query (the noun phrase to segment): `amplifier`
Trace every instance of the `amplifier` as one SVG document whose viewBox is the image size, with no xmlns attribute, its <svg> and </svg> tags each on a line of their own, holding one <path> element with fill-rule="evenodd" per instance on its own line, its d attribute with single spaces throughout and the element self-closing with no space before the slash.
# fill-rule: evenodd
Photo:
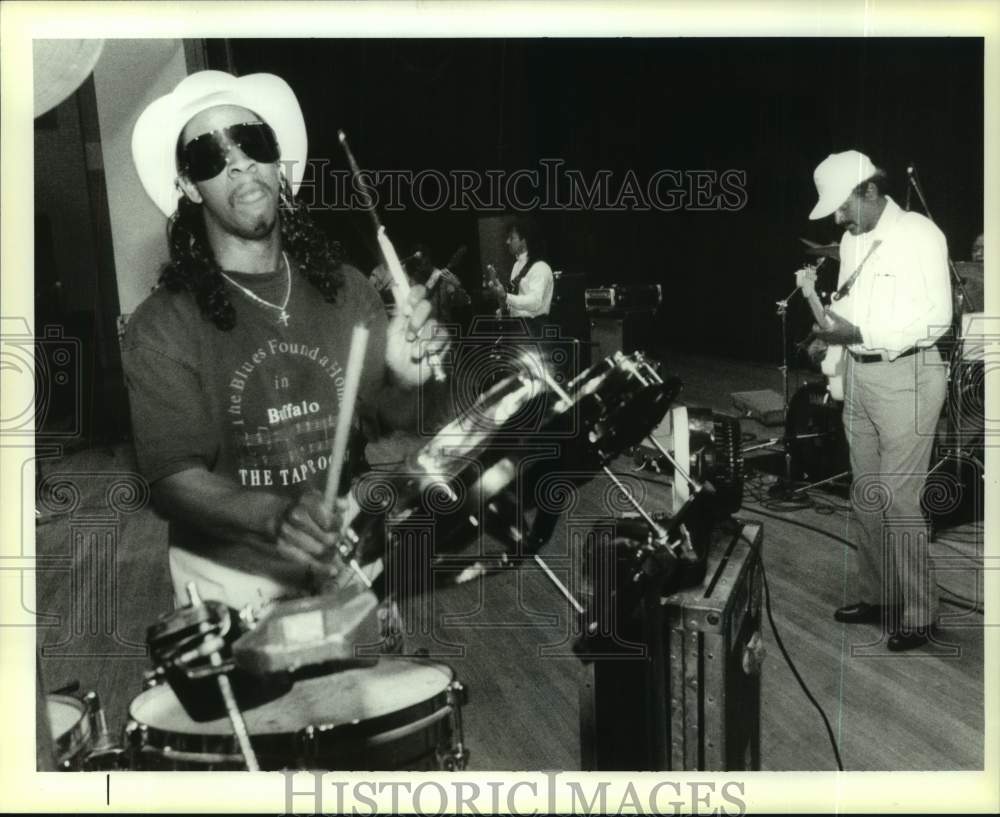
<svg viewBox="0 0 1000 817">
<path fill-rule="evenodd" d="M 662 290 L 660 285 L 649 285 L 629 286 L 613 285 L 609 287 L 594 288 L 585 290 L 585 305 L 588 312 L 595 313 L 622 312 L 655 312 L 662 300 Z"/>
<path fill-rule="evenodd" d="M 762 580 L 759 567 L 762 527 L 755 523 L 735 522 L 714 531 L 704 582 L 664 597 L 647 595 L 637 621 L 618 614 L 619 638 L 626 646 L 621 655 L 596 658 L 585 667 L 580 699 L 582 769 L 629 771 L 670 770 L 739 771 L 760 769 L 761 625 Z"/>
</svg>

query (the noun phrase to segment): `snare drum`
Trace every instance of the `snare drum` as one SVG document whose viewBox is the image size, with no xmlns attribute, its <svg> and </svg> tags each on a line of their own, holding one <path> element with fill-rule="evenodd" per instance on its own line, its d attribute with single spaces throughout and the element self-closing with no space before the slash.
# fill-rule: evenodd
<svg viewBox="0 0 1000 817">
<path fill-rule="evenodd" d="M 84 769 L 87 756 L 93 744 L 94 734 L 87 706 L 83 701 L 68 695 L 51 694 L 46 696 L 46 705 L 52 733 L 56 763 L 56 768 L 62 771 L 78 771 Z"/>
<path fill-rule="evenodd" d="M 123 759 L 121 747 L 110 739 L 106 719 L 97 692 L 90 691 L 81 699 L 69 695 L 51 694 L 46 696 L 47 713 L 53 738 L 53 750 L 56 762 L 56 769 L 62 771 L 102 771 L 122 768 Z"/>
<path fill-rule="evenodd" d="M 329 675 L 298 679 L 290 691 L 283 696 L 242 713 L 262 770 L 298 769 L 337 770 L 461 770 L 469 756 L 462 740 L 461 707 L 465 702 L 465 691 L 449 666 L 415 658 L 383 657 L 376 666 L 349 669 Z M 169 685 L 157 685 L 143 692 L 131 703 L 126 738 L 131 757 L 130 768 L 138 770 L 237 770 L 246 768 L 228 717 L 200 723 L 189 718 Z"/>
</svg>

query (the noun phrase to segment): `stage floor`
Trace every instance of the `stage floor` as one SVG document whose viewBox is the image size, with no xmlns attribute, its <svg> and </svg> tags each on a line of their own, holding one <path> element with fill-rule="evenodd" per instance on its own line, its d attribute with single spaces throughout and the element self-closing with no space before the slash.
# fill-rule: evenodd
<svg viewBox="0 0 1000 817">
<path fill-rule="evenodd" d="M 889 654 L 878 627 L 836 624 L 831 611 L 845 602 L 845 585 L 852 563 L 849 520 L 841 497 L 818 491 L 807 508 L 772 504 L 766 492 L 775 477 L 752 467 L 747 490 L 738 517 L 764 524 L 763 551 L 775 623 L 796 666 L 831 721 L 847 770 L 974 770 L 983 765 L 983 616 L 963 609 L 966 600 L 982 606 L 983 525 L 973 519 L 938 531 L 931 550 L 941 594 L 941 642 L 909 653 Z M 37 527 L 37 604 L 42 675 L 49 692 L 72 682 L 101 696 L 112 732 L 120 735 L 149 665 L 144 644 L 146 628 L 172 605 L 166 554 L 166 523 L 140 500 L 132 502 L 113 486 L 134 479 L 131 449 L 124 445 L 40 461 L 49 488 L 62 478 L 80 491 L 77 505 L 46 502 Z M 530 564 L 416 597 L 403 609 L 409 650 L 424 648 L 433 660 L 448 664 L 470 692 L 462 714 L 471 770 L 568 770 L 580 767 L 578 694 L 584 668 L 569 647 L 574 612 L 539 570 Z M 820 716 L 806 699 L 781 655 L 765 617 L 761 739 L 764 770 L 829 770 L 836 767 Z M 685 382 L 681 402 L 732 413 L 731 392 L 782 388 L 775 367 L 679 355 L 663 363 Z M 585 485 L 541 555 L 569 583 L 576 560 L 567 542 L 582 525 L 623 510 L 607 477 Z M 618 463 L 631 488 L 651 507 L 669 510 L 669 490 L 656 475 L 631 473 L 632 459 Z M 397 435 L 370 448 L 372 464 L 395 462 L 421 442 L 413 436 Z M 762 442 L 783 432 L 745 420 L 745 436 Z M 469 548 L 498 549 L 486 539 Z M 793 372 L 793 393 L 802 376 Z"/>
</svg>

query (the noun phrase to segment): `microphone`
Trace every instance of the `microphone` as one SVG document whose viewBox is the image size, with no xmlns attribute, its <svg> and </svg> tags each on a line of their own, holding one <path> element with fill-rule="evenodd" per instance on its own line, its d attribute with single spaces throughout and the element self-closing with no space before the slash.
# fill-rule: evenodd
<svg viewBox="0 0 1000 817">
<path fill-rule="evenodd" d="M 906 169 L 907 177 L 907 184 L 905 204 L 905 210 L 908 211 L 911 209 L 911 199 L 912 185 L 914 178 L 914 164 L 909 164 Z"/>
</svg>

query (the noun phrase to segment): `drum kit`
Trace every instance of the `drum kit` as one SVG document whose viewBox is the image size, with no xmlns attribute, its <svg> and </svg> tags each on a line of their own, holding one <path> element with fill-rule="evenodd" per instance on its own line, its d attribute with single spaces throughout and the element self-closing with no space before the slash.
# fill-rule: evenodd
<svg viewBox="0 0 1000 817">
<path fill-rule="evenodd" d="M 421 657 L 385 654 L 374 612 L 395 590 L 386 582 L 336 605 L 325 595 L 275 602 L 263 612 L 234 611 L 219 602 L 201 599 L 196 586 L 188 584 L 189 604 L 164 616 L 146 631 L 154 669 L 146 674 L 146 687 L 130 704 L 122 740 L 112 740 L 95 694 L 81 701 L 68 695 L 50 695 L 46 701 L 58 768 L 68 770 L 119 769 L 133 770 L 292 769 L 347 770 L 462 770 L 470 757 L 461 725 L 468 694 L 450 666 Z M 634 512 L 623 520 L 629 544 L 622 552 L 636 588 L 697 575 L 705 549 L 697 534 L 716 489 L 695 476 L 651 435 L 680 391 L 680 381 L 663 377 L 641 353 L 613 355 L 561 387 L 538 355 L 526 350 L 520 370 L 490 388 L 413 456 L 399 473 L 378 474 L 382 488 L 359 498 L 360 511 L 345 531 L 344 557 L 366 564 L 382 557 L 388 565 L 402 545 L 391 529 L 424 512 L 434 518 L 435 545 L 464 545 L 495 516 L 493 528 L 508 531 L 506 546 L 518 565 L 539 567 L 585 620 L 587 611 L 537 555 L 538 540 L 525 535 L 524 512 L 537 492 L 531 487 L 552 470 L 552 459 L 535 463 L 527 452 L 538 439 L 561 440 L 559 467 L 579 485 L 602 471 L 615 483 Z M 671 514 L 646 511 L 611 469 L 613 460 L 646 437 L 688 487 L 688 499 Z M 516 482 L 518 493 L 510 502 L 499 501 Z"/>
</svg>

